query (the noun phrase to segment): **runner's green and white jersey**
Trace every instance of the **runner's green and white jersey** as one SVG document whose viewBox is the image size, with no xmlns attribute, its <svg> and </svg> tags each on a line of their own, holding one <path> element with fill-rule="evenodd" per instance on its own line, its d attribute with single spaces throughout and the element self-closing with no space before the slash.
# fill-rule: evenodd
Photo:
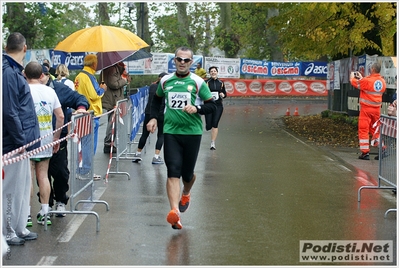
<svg viewBox="0 0 399 268">
<path fill-rule="evenodd" d="M 202 105 L 204 101 L 211 99 L 212 96 L 209 88 L 203 79 L 195 74 L 191 73 L 186 77 L 182 78 L 178 77 L 174 74 L 164 76 L 159 83 L 156 94 L 161 97 L 165 96 L 166 106 L 165 104 L 164 123 L 164 133 L 170 134 L 193 135 L 201 135 L 203 131 L 202 119 L 198 113 L 190 114 L 182 111 L 183 107 L 188 104 L 195 105 Z"/>
</svg>

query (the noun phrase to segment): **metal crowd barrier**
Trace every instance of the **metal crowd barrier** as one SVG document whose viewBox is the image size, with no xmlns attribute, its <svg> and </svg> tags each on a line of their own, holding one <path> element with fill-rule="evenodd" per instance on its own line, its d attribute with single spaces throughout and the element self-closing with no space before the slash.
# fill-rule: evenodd
<svg viewBox="0 0 399 268">
<path fill-rule="evenodd" d="M 130 181 L 130 173 L 119 170 L 119 160 L 130 160 L 134 159 L 135 150 L 133 150 L 132 145 L 136 143 L 135 139 L 137 135 L 141 135 L 140 129 L 145 115 L 145 107 L 148 101 L 148 95 L 149 89 L 147 85 L 146 87 L 140 88 L 136 94 L 130 95 L 130 99 L 121 100 L 117 102 L 116 108 L 114 113 L 113 124 L 113 140 L 116 151 L 115 155 L 110 152 L 110 161 L 106 177 L 107 182 L 109 174 L 126 175 Z M 115 167 L 111 172 L 110 165 L 112 160 L 116 161 Z"/>
<path fill-rule="evenodd" d="M 69 154 L 70 176 L 69 184 L 70 188 L 70 193 L 69 204 L 70 210 L 63 211 L 62 213 L 69 214 L 87 214 L 94 215 L 97 221 L 96 230 L 99 231 L 99 215 L 95 212 L 90 210 L 86 211 L 79 211 L 77 208 L 80 203 L 101 203 L 105 205 L 108 212 L 109 206 L 106 201 L 98 200 L 93 200 L 94 190 L 93 180 L 94 160 L 94 147 L 93 114 L 92 112 L 88 114 L 80 114 L 72 116 L 72 125 L 71 130 L 74 134 L 69 142 L 68 146 L 70 149 L 68 153 Z M 57 214 L 61 212 L 55 210 L 51 210 L 48 214 Z M 47 224 L 45 224 L 45 231 L 47 228 Z M 87 199 L 79 199 L 84 197 Z"/>
<path fill-rule="evenodd" d="M 131 105 L 128 104 L 128 100 L 124 99 L 117 102 L 116 108 L 113 117 L 112 137 L 116 150 L 115 157 L 112 152 L 110 159 L 111 162 L 115 158 L 116 162 L 115 170 L 107 172 L 106 178 L 108 178 L 108 174 L 126 175 L 130 181 L 130 175 L 128 172 L 124 172 L 119 170 L 119 160 L 128 158 L 131 153 L 130 150 L 130 146 L 128 146 L 128 130 L 130 125 L 129 118 L 129 112 L 131 109 Z"/>
<path fill-rule="evenodd" d="M 132 144 L 138 144 L 143 131 L 144 126 L 142 124 L 145 118 L 145 109 L 148 102 L 149 92 L 149 87 L 147 86 L 139 89 L 137 94 L 133 95 L 130 96 L 132 103 L 136 103 L 135 108 L 136 108 L 132 113 L 132 122 L 135 122 L 132 127 L 130 137 L 131 137 L 130 142 Z M 146 151 L 146 146 L 144 146 L 143 151 L 144 149 L 144 154 Z M 148 143 L 149 145 L 150 141 L 150 139 Z M 149 136 L 148 139 L 150 138 Z"/>
<path fill-rule="evenodd" d="M 361 190 L 366 189 L 391 189 L 396 191 L 397 185 L 397 145 L 396 141 L 397 133 L 397 121 L 396 117 L 381 115 L 380 120 L 380 127 L 379 150 L 379 163 L 378 186 L 363 186 L 359 188 L 358 193 L 358 200 L 360 203 L 361 194 Z M 385 218 L 389 212 L 396 212 L 396 209 L 388 209 L 385 213 Z"/>
</svg>

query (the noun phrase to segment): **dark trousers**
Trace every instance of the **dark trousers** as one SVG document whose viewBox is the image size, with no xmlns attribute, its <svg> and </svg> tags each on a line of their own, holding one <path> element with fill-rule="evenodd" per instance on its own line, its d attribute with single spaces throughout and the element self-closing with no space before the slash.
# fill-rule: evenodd
<svg viewBox="0 0 399 268">
<path fill-rule="evenodd" d="M 213 128 L 218 128 L 218 125 L 220 120 L 223 113 L 224 108 L 222 105 L 218 105 L 215 107 L 217 107 L 214 113 L 209 114 L 205 114 L 205 118 L 206 128 L 207 131 L 212 129 Z"/>
<path fill-rule="evenodd" d="M 157 121 L 157 139 L 155 149 L 157 150 L 161 150 L 162 147 L 164 142 L 163 125 L 163 117 L 160 117 Z M 142 134 L 139 140 L 138 147 L 139 149 L 143 149 L 146 143 L 148 137 L 150 133 L 147 129 L 146 125 L 147 125 L 150 120 L 150 114 L 145 114 L 145 117 L 143 125 L 143 129 Z"/>
<path fill-rule="evenodd" d="M 68 168 L 68 159 L 67 144 L 67 140 L 60 142 L 60 148 L 58 152 L 51 157 L 49 165 L 48 176 L 51 186 L 52 184 L 49 205 L 53 206 L 55 200 L 62 203 L 67 204 L 69 198 L 66 193 L 68 192 L 69 188 L 69 182 L 68 184 L 70 172 Z M 51 183 L 51 178 L 53 178 L 53 183 Z"/>
</svg>

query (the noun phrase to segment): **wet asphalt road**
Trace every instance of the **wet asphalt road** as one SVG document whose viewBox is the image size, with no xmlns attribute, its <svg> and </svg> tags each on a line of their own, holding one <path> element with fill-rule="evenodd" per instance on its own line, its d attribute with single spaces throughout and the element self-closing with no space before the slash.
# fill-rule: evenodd
<svg viewBox="0 0 399 268">
<path fill-rule="evenodd" d="M 3 265 L 110 265 L 114 266 L 127 265 L 319 265 L 324 263 L 300 263 L 299 258 L 299 240 L 394 240 L 394 260 L 381 265 L 396 265 L 396 254 L 397 222 L 395 213 L 384 219 L 384 212 L 389 208 L 396 207 L 396 198 L 388 191 L 364 190 L 360 206 L 357 201 L 357 191 L 360 186 L 375 183 L 378 173 L 378 161 L 372 160 L 366 165 L 350 158 L 357 159 L 356 150 L 331 152 L 302 141 L 282 128 L 280 118 L 289 106 L 292 114 L 297 106 L 300 115 L 315 114 L 327 109 L 327 100 L 231 100 L 225 101 L 225 111 L 219 126 L 219 134 L 216 144 L 217 151 L 209 150 L 211 132 L 204 132 L 201 148 L 196 168 L 197 180 L 192 190 L 192 200 L 189 210 L 181 215 L 183 230 L 173 230 L 165 219 L 169 209 L 165 186 L 166 180 L 166 165 L 151 165 L 156 136 L 151 134 L 141 164 L 133 163 L 129 160 L 121 160 L 118 169 L 130 173 L 130 181 L 123 175 L 110 175 L 108 183 L 95 181 L 95 199 L 105 200 L 111 206 L 108 212 L 102 204 L 84 207 L 96 211 L 100 218 L 100 231 L 96 233 L 96 221 L 93 215 L 68 215 L 64 218 L 52 218 L 53 223 L 47 230 L 35 223 L 31 229 L 39 234 L 38 241 L 28 241 L 24 246 L 11 248 L 8 256 L 3 259 Z M 105 132 L 105 124 L 100 129 L 98 151 L 95 157 L 95 173 L 105 175 L 110 155 L 102 154 L 102 142 Z M 34 198 L 32 211 L 39 210 L 39 203 Z M 346 265 L 371 265 L 374 263 L 339 263 Z"/>
</svg>

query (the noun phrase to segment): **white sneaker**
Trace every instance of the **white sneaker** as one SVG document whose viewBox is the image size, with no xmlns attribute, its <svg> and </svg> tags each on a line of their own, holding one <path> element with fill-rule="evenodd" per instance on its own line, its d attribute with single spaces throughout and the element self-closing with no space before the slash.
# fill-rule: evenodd
<svg viewBox="0 0 399 268">
<path fill-rule="evenodd" d="M 132 160 L 132 162 L 139 163 L 141 160 L 142 162 L 141 153 L 140 154 L 136 152 L 137 153 L 134 153 Z"/>
<path fill-rule="evenodd" d="M 216 150 L 215 143 L 213 142 L 211 142 L 210 150 Z"/>
<path fill-rule="evenodd" d="M 152 164 L 164 164 L 164 163 L 163 159 L 159 156 L 158 158 L 154 157 L 153 156 Z"/>
<path fill-rule="evenodd" d="M 56 205 L 56 211 L 57 211 L 61 212 L 66 211 L 65 204 L 61 202 L 57 202 Z M 66 213 L 60 213 L 56 214 L 56 217 L 65 217 L 66 215 Z"/>
</svg>

